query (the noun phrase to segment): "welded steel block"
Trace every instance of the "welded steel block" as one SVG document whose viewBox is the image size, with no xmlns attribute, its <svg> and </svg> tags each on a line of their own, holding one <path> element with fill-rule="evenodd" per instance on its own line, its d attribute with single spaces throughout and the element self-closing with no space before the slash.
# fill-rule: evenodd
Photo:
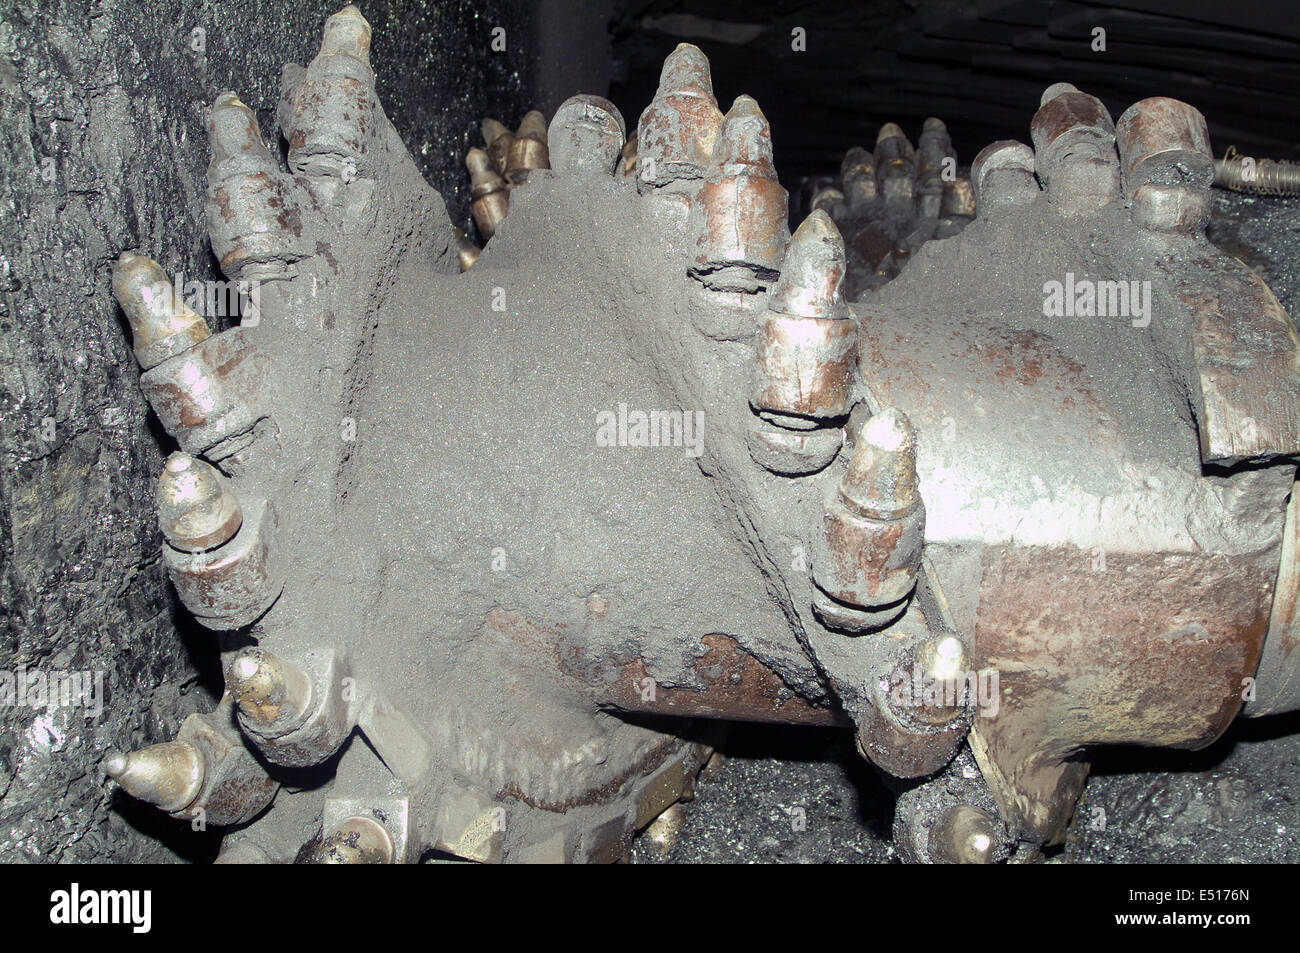
<svg viewBox="0 0 1300 953">
<path fill-rule="evenodd" d="M 1202 114 L 1192 106 L 1174 99 L 1155 97 L 1135 103 L 1121 115 L 1116 129 L 1122 157 L 1125 187 L 1131 197 L 1133 220 L 1146 228 L 1159 231 L 1200 232 L 1209 220 L 1210 188 L 1214 175 L 1214 164 L 1207 124 Z"/>
</svg>

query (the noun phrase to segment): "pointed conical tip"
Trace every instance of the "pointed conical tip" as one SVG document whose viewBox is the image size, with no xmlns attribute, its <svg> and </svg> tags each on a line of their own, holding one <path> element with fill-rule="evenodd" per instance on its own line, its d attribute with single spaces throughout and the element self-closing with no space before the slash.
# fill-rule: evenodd
<svg viewBox="0 0 1300 953">
<path fill-rule="evenodd" d="M 795 251 L 796 242 L 803 253 L 819 248 L 819 243 L 828 243 L 834 246 L 838 246 L 839 254 L 843 256 L 843 240 L 839 230 L 829 215 L 824 210 L 817 210 L 807 216 L 797 228 L 792 236 L 791 253 Z M 827 253 L 834 254 L 832 249 Z"/>
<path fill-rule="evenodd" d="M 530 110 L 523 117 L 516 133 L 516 138 L 531 138 L 543 142 L 547 142 L 547 124 L 544 114 L 538 110 Z"/>
<path fill-rule="evenodd" d="M 492 170 L 492 166 L 491 161 L 487 153 L 482 149 L 476 147 L 471 149 L 467 152 L 465 162 L 469 171 L 472 175 Z"/>
<path fill-rule="evenodd" d="M 946 125 L 944 121 L 937 117 L 928 117 L 923 124 L 923 132 L 942 132 L 946 131 Z"/>
<path fill-rule="evenodd" d="M 870 418 L 863 428 L 861 435 L 864 442 L 883 451 L 896 452 L 905 450 L 909 444 L 915 445 L 915 431 L 906 415 L 896 408 L 891 407 Z"/>
<path fill-rule="evenodd" d="M 887 122 L 880 128 L 877 138 L 877 144 L 887 139 L 899 137 L 903 137 L 904 134 L 900 126 L 892 122 Z"/>
<path fill-rule="evenodd" d="M 145 255 L 124 251 L 119 256 L 113 270 L 115 290 L 119 284 L 130 282 L 149 284 L 163 284 L 170 285 L 167 275 L 159 264 L 151 258 Z M 119 302 L 126 306 L 126 302 L 122 302 L 119 293 Z"/>
<path fill-rule="evenodd" d="M 149 369 L 203 341 L 211 335 L 206 322 L 175 294 L 171 281 L 158 263 L 145 255 L 123 252 L 113 266 L 111 282 L 114 294 L 128 319 L 132 330 L 134 353 L 142 368 Z"/>
<path fill-rule="evenodd" d="M 275 699 L 284 692 L 284 678 L 276 659 L 259 649 L 245 649 L 233 662 L 230 669 L 230 689 L 242 707 L 246 703 L 261 704 Z"/>
<path fill-rule="evenodd" d="M 874 164 L 874 156 L 861 146 L 854 146 L 847 150 L 842 160 L 840 168 L 841 180 L 846 177 L 851 178 L 857 175 L 872 175 Z"/>
<path fill-rule="evenodd" d="M 732 105 L 726 114 L 727 119 L 749 116 L 757 117 L 766 123 L 766 118 L 756 100 L 747 94 L 741 94 L 734 100 Z"/>
<path fill-rule="evenodd" d="M 665 58 L 656 99 L 674 93 L 696 93 L 714 98 L 709 60 L 700 48 L 690 43 L 681 43 Z"/>
<path fill-rule="evenodd" d="M 210 135 L 211 158 L 214 163 L 230 158 L 246 155 L 251 148 L 268 155 L 255 114 L 233 91 L 225 91 L 217 96 L 210 111 L 208 123 Z"/>
<path fill-rule="evenodd" d="M 313 693 L 311 678 L 305 671 L 256 646 L 243 649 L 231 664 L 227 674 L 227 686 L 236 701 L 242 716 L 257 723 L 268 724 L 282 720 L 282 716 L 287 716 L 295 724 L 299 722 L 310 706 Z"/>
<path fill-rule="evenodd" d="M 848 311 L 839 292 L 846 268 L 846 257 L 842 235 L 827 212 L 820 208 L 813 211 L 798 227 L 792 236 L 779 278 L 769 298 L 769 310 L 786 315 L 835 319 L 846 317 Z"/>
<path fill-rule="evenodd" d="M 485 144 L 490 147 L 492 143 L 502 135 L 508 132 L 507 127 L 499 121 L 490 117 L 486 117 L 482 119 L 480 127 Z"/>
<path fill-rule="evenodd" d="M 357 59 L 369 66 L 369 56 L 371 41 L 371 27 L 355 5 L 349 4 L 327 19 L 323 32 L 320 54 L 325 56 L 337 54 L 347 55 Z"/>
<path fill-rule="evenodd" d="M 203 757 L 198 748 L 189 742 L 177 740 L 152 746 L 127 754 L 112 752 L 103 764 L 106 773 L 130 795 L 169 812 L 177 811 L 190 805 L 198 795 L 202 785 L 205 769 Z"/>
<path fill-rule="evenodd" d="M 736 99 L 724 118 L 710 163 L 717 169 L 736 163 L 759 167 L 757 172 L 775 179 L 775 172 L 769 123 L 755 100 L 747 95 L 742 95 Z"/>
<path fill-rule="evenodd" d="M 906 415 L 892 406 L 873 416 L 862 426 L 852 457 L 839 485 L 839 496 L 860 513 L 878 518 L 893 518 L 909 509 L 917 501 L 916 433 Z"/>
<path fill-rule="evenodd" d="M 233 90 L 224 90 L 218 94 L 213 103 L 214 108 L 223 108 L 230 107 L 248 109 L 248 107 Z"/>
<path fill-rule="evenodd" d="M 165 537 L 172 546 L 182 551 L 198 552 L 222 545 L 235 535 L 242 523 L 242 513 L 237 498 L 212 466 L 185 453 L 173 453 L 168 459 L 155 487 L 160 526 Z"/>
</svg>

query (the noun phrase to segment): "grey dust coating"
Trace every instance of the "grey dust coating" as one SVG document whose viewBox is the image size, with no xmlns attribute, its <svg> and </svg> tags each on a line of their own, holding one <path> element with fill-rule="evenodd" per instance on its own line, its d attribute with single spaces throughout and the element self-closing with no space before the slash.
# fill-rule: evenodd
<svg viewBox="0 0 1300 953">
<path fill-rule="evenodd" d="M 1292 715 L 1236 723 L 1220 741 L 1200 753 L 1133 749 L 1099 754 L 1063 847 L 1052 853 L 1053 860 L 1084 863 L 1299 863 L 1300 854 L 1300 722 Z M 666 853 L 643 836 L 634 843 L 631 858 L 635 863 L 897 863 L 891 837 L 895 798 L 876 773 L 862 763 L 846 730 L 738 727 L 720 749 L 728 756 L 720 769 L 701 780 L 674 846 Z M 1300 200 L 1256 197 L 1217 192 L 1207 233 L 1212 242 L 1258 271 L 1290 314 L 1300 313 Z M 789 812 L 798 805 L 807 809 L 807 830 L 794 831 Z"/>
<path fill-rule="evenodd" d="M 171 738 L 188 712 L 212 705 L 203 689 L 220 685 L 207 633 L 196 630 L 173 606 L 159 552 L 151 489 L 165 455 L 147 411 L 109 281 L 109 266 L 121 248 L 142 247 L 190 280 L 219 279 L 201 204 L 207 155 L 206 109 L 220 89 L 235 89 L 256 112 L 270 142 L 282 64 L 310 61 L 319 42 L 319 24 L 338 6 L 328 0 L 241 0 L 205 5 L 173 0 L 112 0 L 88 16 L 83 3 L 0 1 L 0 256 L 0 581 L 0 656 L 35 667 L 109 669 L 106 714 L 92 726 L 77 718 L 33 733 L 30 711 L 0 710 L 0 857 L 18 860 L 159 860 L 175 855 L 150 834 L 176 827 L 128 802 L 114 809 L 96 765 L 106 747 Z M 414 160 L 464 226 L 470 221 L 462 160 L 484 111 L 517 116 L 546 95 L 539 77 L 536 4 L 508 2 L 451 5 L 416 0 L 401 5 L 400 29 L 390 29 L 384 5 L 367 6 L 378 38 L 376 64 L 387 106 L 402 113 L 401 131 Z M 511 56 L 490 58 L 478 36 L 486 19 L 508 23 Z M 582 84 L 595 67 L 582 59 L 566 64 L 566 81 Z M 574 28 L 552 18 L 550 29 Z"/>
<path fill-rule="evenodd" d="M 268 290 L 265 320 L 221 340 L 266 362 L 263 384 L 222 395 L 257 411 L 257 427 L 198 436 L 184 414 L 164 415 L 168 394 L 150 394 L 162 421 L 185 448 L 220 461 L 248 513 L 274 510 L 265 575 L 284 591 L 251 633 L 267 649 L 296 660 L 301 706 L 251 691 L 236 693 L 244 739 L 281 767 L 324 764 L 309 784 L 286 784 L 271 810 L 227 847 L 269 859 L 343 851 L 335 836 L 392 773 L 411 787 L 384 822 L 409 820 L 441 851 L 474 858 L 617 860 L 628 832 L 681 792 L 711 738 L 677 737 L 655 715 L 715 715 L 738 702 L 714 672 L 737 664 L 737 680 L 784 718 L 835 722 L 834 697 L 858 724 L 858 748 L 899 777 L 918 777 L 942 766 L 965 732 L 952 711 L 921 725 L 887 714 L 871 691 L 896 662 L 891 644 L 916 646 L 949 623 L 938 566 L 956 622 L 948 631 L 1012 631 L 998 613 L 1056 608 L 1066 591 L 1040 591 L 1027 607 L 1017 584 L 1038 562 L 1026 542 L 1126 553 L 1198 546 L 1241 571 L 1204 580 L 1182 570 L 1183 595 L 1195 602 L 1199 586 L 1240 583 L 1225 607 L 1231 626 L 1257 610 L 1276 566 L 1282 504 L 1293 475 L 1284 466 L 1202 479 L 1184 375 L 1195 369 L 1178 336 L 1188 317 L 1166 295 L 1152 335 L 1057 322 L 1037 331 L 1042 279 L 1078 270 L 1169 268 L 1167 287 L 1179 285 L 1192 256 L 1168 251 L 1113 206 L 1082 222 L 1064 220 L 1047 195 L 1002 220 L 977 221 L 952 243 L 928 242 L 909 269 L 860 312 L 883 352 L 863 355 L 864 372 L 888 403 L 904 405 L 930 440 L 907 441 L 886 483 L 938 488 L 928 503 L 935 565 L 910 555 L 902 568 L 919 587 L 889 639 L 854 640 L 813 612 L 808 567 L 792 556 L 825 513 L 844 466 L 807 481 L 781 479 L 756 464 L 746 443 L 753 366 L 745 320 L 725 335 L 700 334 L 700 314 L 735 304 L 699 295 L 682 270 L 695 237 L 688 197 L 638 196 L 635 182 L 578 180 L 544 171 L 512 195 L 510 215 L 480 259 L 458 276 L 450 217 L 374 101 L 368 81 L 339 83 L 336 62 L 297 72 L 281 111 L 298 180 L 284 186 L 301 217 L 290 277 Z M 86 459 L 14 493 L 27 505 L 14 534 L 56 533 L 61 515 L 73 542 L 87 513 L 121 501 L 120 532 L 134 533 L 135 559 L 23 538 L 55 578 L 23 579 L 22 651 L 62 667 L 85 665 L 70 646 L 118 656 L 117 628 L 79 632 L 74 618 L 105 624 L 93 594 L 141 590 L 136 626 L 155 624 L 140 657 L 158 670 L 132 671 L 110 721 L 75 737 L 62 724 L 19 736 L 5 790 L 10 842 L 22 856 L 108 855 L 128 813 L 104 824 L 91 752 L 170 737 L 197 692 L 150 702 L 133 696 L 170 681 L 178 695 L 188 674 L 172 660 L 147 480 L 112 486 L 104 472 L 156 474 L 133 396 L 135 431 L 121 430 L 119 450 L 146 455 L 129 469 L 86 438 Z M 162 183 L 169 202 L 145 217 L 132 191 L 93 193 L 125 218 L 113 234 L 96 233 L 83 295 L 99 290 L 109 258 L 133 248 L 165 259 L 170 269 L 202 244 L 176 247 L 172 228 L 202 203 L 195 177 Z M 594 413 L 626 402 L 703 411 L 709 429 L 700 460 L 595 446 Z M 1154 699 L 1162 717 L 1150 725 L 1112 716 L 1107 739 L 1186 743 L 1220 728 L 1236 687 L 1208 683 L 1183 707 L 1177 688 Z M 26 464 L 41 467 L 79 461 L 59 448 L 83 433 L 87 408 L 24 396 Z M 128 391 L 130 358 L 110 308 L 94 312 L 104 365 L 96 378 L 84 351 L 69 349 L 68 379 L 96 381 L 119 395 Z M 167 169 L 170 153 L 202 156 L 202 135 L 175 138 L 166 122 L 127 139 L 102 127 L 86 137 L 142 152 L 112 155 Z M 843 249 L 803 276 L 808 242 L 839 240 L 813 227 L 783 265 L 803 305 L 834 303 Z M 1193 671 L 1219 644 L 1202 626 L 1155 631 L 1155 647 Z M 257 773 L 230 759 L 226 731 L 180 729 L 191 762 Z M 197 663 L 225 667 L 250 635 L 201 635 L 188 645 Z M 1031 792 L 1057 822 L 1074 804 L 1068 771 Z M 69 771 L 81 801 L 31 808 L 49 774 Z M 85 302 L 50 299 L 11 336 L 19 341 Z M 410 828 L 370 830 L 371 853 L 404 857 Z M 1130 492 L 1144 510 L 1098 520 L 1091 502 Z M 1036 410 L 1048 419 L 1026 434 L 988 424 Z M 1060 722 L 1030 710 L 1022 726 L 1033 744 Z M 818 815 L 813 804 L 777 808 L 806 834 Z M 1060 404 L 1036 405 L 1027 391 L 1045 376 Z M 1125 572 L 1115 557 L 1088 585 L 1101 590 Z M 30 596 L 55 594 L 66 615 L 52 620 Z M 1049 331 L 1062 353 L 1036 364 L 1032 353 Z M 856 362 L 835 367 L 838 389 L 858 380 Z M 260 799 L 229 806 L 241 823 L 262 808 Z M 797 347 L 779 350 L 772 370 L 790 371 Z M 258 222 L 251 191 L 232 212 Z M 1080 627 L 1098 601 L 1068 605 Z M 1040 750 L 1000 752 L 1013 768 Z M 824 607 L 846 618 L 872 602 Z M 955 414 L 952 446 L 933 440 Z M 682 633 L 734 633 L 709 645 Z M 357 675 L 355 697 L 330 690 Z M 127 776 L 129 759 L 110 758 L 112 773 Z M 1234 657 L 1207 658 L 1231 674 Z"/>
</svg>

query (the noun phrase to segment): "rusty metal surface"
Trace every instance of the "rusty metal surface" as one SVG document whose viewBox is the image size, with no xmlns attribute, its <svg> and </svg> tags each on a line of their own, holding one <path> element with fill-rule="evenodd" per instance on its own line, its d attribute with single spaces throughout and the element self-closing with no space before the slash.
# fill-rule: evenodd
<svg viewBox="0 0 1300 953">
<path fill-rule="evenodd" d="M 772 159 L 770 128 L 756 103 L 744 96 L 738 98 L 726 115 L 713 155 L 707 178 L 699 190 L 693 209 L 699 209 L 698 234 L 695 259 L 690 273 L 707 286 L 722 291 L 754 292 L 768 286 L 778 275 L 790 238 L 788 227 L 788 194 L 778 183 Z"/>
<path fill-rule="evenodd" d="M 790 689 L 780 677 L 729 636 L 713 633 L 701 637 L 700 644 L 704 650 L 693 662 L 691 674 L 703 687 L 656 685 L 652 699 L 645 692 L 648 675 L 644 662 L 638 660 L 622 665 L 618 678 L 594 692 L 598 702 L 625 711 L 732 720 L 811 725 L 846 724 L 845 716 L 833 709 L 813 706 Z"/>
<path fill-rule="evenodd" d="M 712 81 L 707 59 L 697 47 L 683 43 L 665 61 L 658 90 L 653 101 L 641 114 L 637 134 L 637 175 L 639 187 L 662 187 L 678 181 L 699 179 L 704 176 L 723 122 L 723 116 L 713 95 Z"/>
<path fill-rule="evenodd" d="M 220 827 L 246 822 L 262 812 L 273 800 L 280 786 L 265 770 L 244 744 L 231 718 L 231 702 L 226 698 L 211 714 L 192 714 L 181 727 L 178 739 L 192 743 L 202 752 L 205 768 L 202 788 L 195 800 L 178 814 L 183 817 L 200 819 L 205 823 Z"/>
<path fill-rule="evenodd" d="M 1141 184 L 1181 184 L 1198 189 L 1208 189 L 1214 177 L 1213 154 L 1204 115 L 1186 103 L 1165 97 L 1152 97 L 1133 104 L 1121 116 L 1116 125 L 1116 133 L 1122 158 L 1126 188 L 1131 194 Z"/>
<path fill-rule="evenodd" d="M 286 276 L 294 262 L 303 255 L 299 246 L 303 231 L 301 213 L 291 197 L 286 178 L 264 142 L 254 113 L 232 93 L 225 93 L 213 105 L 209 120 L 209 137 L 212 144 L 212 156 L 207 175 L 207 203 L 209 235 L 223 272 L 233 279 L 272 279 Z"/>
<path fill-rule="evenodd" d="M 1101 571 L 1094 553 L 1071 547 L 985 547 L 975 639 L 976 666 L 999 670 L 1001 697 L 996 716 L 975 721 L 986 755 L 1015 790 L 1014 803 L 1001 803 L 1002 811 L 1044 838 L 1058 837 L 1074 802 L 1059 786 L 1061 766 L 1090 744 L 1137 744 L 1197 748 L 1215 740 L 1241 708 L 1244 679 L 1254 674 L 1267 626 L 1273 586 L 1271 575 L 1246 558 L 1158 552 L 1140 555 L 1108 553 Z M 1103 618 L 1095 610 L 1101 605 L 1109 607 Z"/>
<path fill-rule="evenodd" d="M 248 432 L 266 415 L 265 406 L 270 394 L 267 362 L 244 328 L 235 328 L 208 338 L 179 356 L 167 360 L 141 375 L 140 386 L 164 427 L 188 453 L 200 454 L 233 436 Z"/>
<path fill-rule="evenodd" d="M 762 410 L 819 418 L 840 417 L 848 412 L 857 326 L 852 319 L 797 317 L 769 312 L 760 331 L 756 361 L 760 376 L 751 404 Z"/>
<path fill-rule="evenodd" d="M 281 109 L 289 146 L 289 164 L 294 173 L 311 179 L 336 178 L 349 182 L 358 175 L 372 175 L 375 167 L 374 144 L 378 135 L 379 104 L 374 91 L 374 74 L 369 63 L 370 27 L 354 8 L 347 8 L 326 20 L 320 52 L 305 70 L 285 73 L 287 108 Z"/>
<path fill-rule="evenodd" d="M 1195 276 L 1178 295 L 1192 316 L 1191 337 L 1200 402 L 1198 417 L 1202 456 L 1206 463 L 1220 464 L 1300 453 L 1300 335 L 1272 292 L 1254 272 L 1236 260 L 1219 255 L 1207 255 L 1199 259 Z"/>
<path fill-rule="evenodd" d="M 1103 154 L 1114 156 L 1115 124 L 1104 104 L 1095 96 L 1076 90 L 1065 90 L 1043 103 L 1035 114 L 1030 125 L 1037 173 L 1044 182 L 1048 182 L 1061 171 L 1067 160 L 1082 152 L 1099 156 Z"/>
<path fill-rule="evenodd" d="M 420 225 L 376 237 L 345 211 L 330 225 L 369 257 L 342 267 L 326 241 L 309 277 L 277 292 L 286 320 L 261 329 L 284 377 L 284 443 L 267 440 L 231 474 L 252 502 L 236 537 L 198 560 L 165 551 L 185 603 L 214 625 L 237 626 L 313 675 L 314 708 L 262 732 L 249 710 L 244 729 L 269 760 L 299 767 L 322 762 L 338 792 L 406 789 L 428 847 L 473 860 L 619 860 L 632 833 L 687 796 L 713 740 L 694 718 L 853 724 L 860 753 L 897 778 L 922 778 L 953 764 L 973 715 L 972 757 L 1008 825 L 1034 842 L 1058 839 L 1087 771 L 1087 748 L 1113 744 L 1206 745 L 1224 730 L 1261 658 L 1281 543 L 1281 507 L 1295 469 L 1274 464 L 1221 472 L 1203 469 L 1188 404 L 1196 321 L 1162 288 L 1152 332 L 1126 319 L 1082 325 L 1047 308 L 1043 276 L 1102 275 L 1140 248 L 1145 268 L 1172 240 L 1145 232 L 1114 202 L 1072 211 L 1096 215 L 1084 239 L 1067 241 L 1059 196 L 1030 194 L 1022 147 L 980 180 L 1010 172 L 1007 215 L 926 254 L 928 274 L 891 284 L 855 315 L 840 297 L 848 260 L 839 230 L 820 209 L 798 227 L 782 260 L 765 244 L 778 223 L 765 120 L 743 96 L 721 128 L 703 53 L 684 44 L 665 63 L 660 92 L 640 119 L 639 189 L 610 177 L 533 176 L 489 254 L 491 269 L 431 280 L 427 256 L 390 261 Z M 366 140 L 383 121 L 364 60 L 369 30 L 352 9 L 330 19 L 320 58 L 289 83 L 290 157 L 325 214 L 385 202 L 389 153 Z M 192 442 L 226 439 L 272 398 L 240 333 L 231 331 L 146 373 L 159 416 Z M 917 191 L 917 153 L 892 123 L 880 131 L 872 167 L 891 225 L 879 230 L 895 268 L 938 231 L 935 171 L 953 157 L 937 123 L 926 125 Z M 728 335 L 686 325 L 701 292 L 688 277 L 691 263 L 781 271 L 764 311 L 724 297 L 707 300 L 736 319 Z M 591 424 L 635 395 L 659 412 L 707 420 L 702 438 L 642 446 Z M 950 665 L 1001 674 L 994 697 L 896 698 L 895 677 Z M 540 114 L 528 114 L 507 156 L 511 173 L 541 164 Z M 476 202 L 505 194 L 485 152 L 470 151 Z M 1049 224 L 1051 235 L 1024 265 L 1006 256 L 1013 233 Z M 692 209 L 725 215 L 700 260 Z M 299 813 L 266 819 L 267 831 L 319 816 L 321 795 L 310 790 Z M 749 228 L 745 197 L 763 201 L 762 234 L 729 236 L 730 221 Z M 508 298 L 508 320 L 484 321 L 473 303 Z M 788 473 L 764 463 L 755 448 L 804 460 Z M 345 436 L 322 407 L 344 409 L 363 434 Z M 1083 106 L 1063 119 L 1047 150 L 1075 130 Z M 268 541 L 281 504 L 288 534 Z M 847 416 L 852 457 L 837 454 Z M 325 639 L 328 664 L 303 654 Z M 256 799 L 238 790 L 229 817 Z M 370 744 L 342 744 L 356 724 Z M 753 348 L 739 326 L 761 324 Z M 348 112 L 359 96 L 375 113 Z"/>
</svg>

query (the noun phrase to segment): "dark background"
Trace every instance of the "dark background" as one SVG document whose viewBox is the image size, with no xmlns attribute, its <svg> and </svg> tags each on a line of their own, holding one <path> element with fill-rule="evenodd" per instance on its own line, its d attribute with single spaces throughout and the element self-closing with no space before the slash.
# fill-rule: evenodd
<svg viewBox="0 0 1300 953">
<path fill-rule="evenodd" d="M 151 486 L 168 439 L 148 419 L 123 323 L 109 292 L 109 263 L 125 248 L 142 250 L 190 279 L 218 278 L 204 229 L 205 107 L 219 91 L 231 87 L 256 110 L 272 142 L 280 66 L 313 57 L 324 20 L 339 4 L 314 0 L 102 0 L 0 0 L 0 666 L 103 670 L 112 701 L 99 721 L 50 720 L 26 708 L 0 709 L 0 860 L 161 860 L 205 856 L 212 845 L 133 805 L 110 801 L 98 762 L 107 749 L 168 739 L 215 682 L 194 660 L 212 657 L 204 638 L 176 608 L 159 563 Z M 926 115 L 945 118 L 964 162 L 993 138 L 1026 138 L 1042 88 L 1064 79 L 1102 97 L 1116 117 L 1131 101 L 1155 94 L 1187 99 L 1206 113 L 1219 155 L 1229 144 L 1258 157 L 1297 158 L 1295 124 L 1300 83 L 1300 22 L 1290 3 L 1129 0 L 1109 5 L 1070 2 L 890 0 L 852 4 L 680 2 L 386 2 L 359 4 L 374 28 L 373 56 L 381 100 L 429 182 L 443 194 L 455 222 L 469 225 L 463 159 L 484 114 L 514 125 L 529 107 L 548 112 L 574 92 L 609 93 L 632 126 L 655 89 L 662 59 L 679 41 L 697 42 L 710 56 L 722 108 L 742 91 L 756 96 L 772 123 L 778 166 L 788 187 L 801 176 L 834 172 L 849 145 L 871 145 L 881 122 L 897 120 L 914 139 Z M 489 49 L 494 26 L 507 28 L 507 52 Z M 1094 26 L 1106 29 L 1106 52 L 1092 51 Z M 790 49 L 795 27 L 806 30 L 806 52 Z"/>
</svg>

